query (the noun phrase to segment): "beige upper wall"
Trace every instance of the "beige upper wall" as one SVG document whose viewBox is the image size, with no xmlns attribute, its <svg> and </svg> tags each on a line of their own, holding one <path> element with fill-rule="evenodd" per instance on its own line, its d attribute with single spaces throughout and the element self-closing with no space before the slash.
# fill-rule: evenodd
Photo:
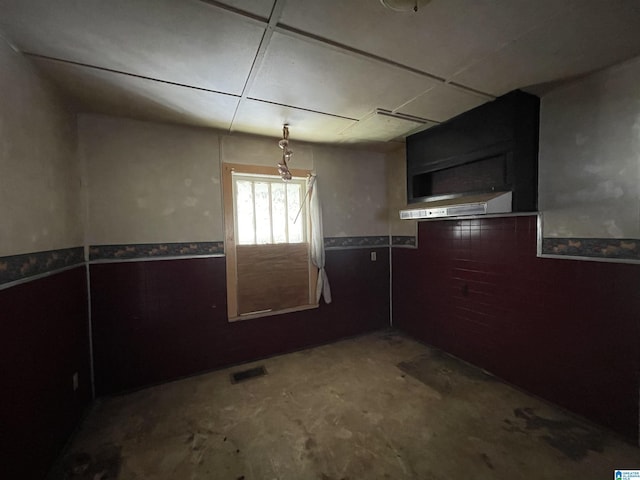
<svg viewBox="0 0 640 480">
<path fill-rule="evenodd" d="M 386 172 L 388 195 L 388 216 L 390 235 L 395 236 L 415 236 L 417 233 L 417 220 L 400 220 L 399 213 L 400 210 L 407 207 L 407 189 L 406 166 L 406 149 L 403 148 L 387 155 Z"/>
<path fill-rule="evenodd" d="M 313 146 L 314 165 L 318 178 L 321 206 L 322 204 L 324 237 L 365 236 L 389 235 L 387 186 L 386 179 L 386 155 L 378 152 L 321 146 Z"/>
<path fill-rule="evenodd" d="M 44 79 L 24 56 L 14 51 L 0 38 L 0 163 L 0 256 L 4 256 L 80 246 L 84 243 L 83 238 L 80 172 L 76 154 L 76 130 L 75 117 L 66 111 L 53 87 Z"/>
<path fill-rule="evenodd" d="M 241 135 L 223 135 L 221 138 L 221 150 L 222 162 L 247 165 L 274 166 L 274 174 L 277 174 L 275 167 L 281 158 L 282 152 L 278 145 L 279 138 L 273 138 L 261 137 L 239 134 Z M 292 160 L 288 163 L 291 169 L 298 169 L 313 170 L 314 166 L 313 149 L 311 145 L 297 142 L 290 138 L 290 145 L 293 152 Z"/>
<path fill-rule="evenodd" d="M 544 214 L 544 237 L 640 238 L 640 90 L 638 80 L 640 76 L 640 57 L 633 60 L 587 77 L 555 90 L 542 98 L 541 111 L 539 163 L 539 208 Z"/>
<path fill-rule="evenodd" d="M 219 149 L 219 136 L 211 130 L 153 123 L 95 115 L 81 115 L 79 119 L 80 150 L 87 174 L 88 192 L 88 215 L 87 242 L 91 245 L 204 241 L 218 241 L 223 239 L 220 186 Z"/>
<path fill-rule="evenodd" d="M 220 241 L 224 239 L 220 168 L 220 162 L 273 166 L 275 171 L 281 152 L 275 139 L 242 135 L 223 135 L 212 130 L 161 124 L 95 115 L 80 115 L 79 120 L 80 150 L 87 174 L 88 202 L 87 243 L 92 245 L 204 241 Z M 382 153 L 299 143 L 292 141 L 294 155 L 291 167 L 311 170 L 317 172 L 323 210 L 325 236 L 389 235 L 386 155 Z"/>
</svg>

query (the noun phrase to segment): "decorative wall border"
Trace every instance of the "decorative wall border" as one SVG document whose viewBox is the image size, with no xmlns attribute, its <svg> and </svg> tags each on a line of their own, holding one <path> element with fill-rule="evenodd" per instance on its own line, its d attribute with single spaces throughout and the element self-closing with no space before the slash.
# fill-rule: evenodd
<svg viewBox="0 0 640 480">
<path fill-rule="evenodd" d="M 352 237 L 324 237 L 324 246 L 326 249 L 349 248 L 380 247 L 389 247 L 389 236 L 354 236 Z"/>
<path fill-rule="evenodd" d="M 224 241 L 216 241 L 214 242 L 194 242 L 172 243 L 131 244 L 109 245 L 93 245 L 89 247 L 89 261 L 139 259 L 173 257 L 184 257 L 201 256 L 220 255 L 224 254 Z"/>
<path fill-rule="evenodd" d="M 64 269 L 84 263 L 84 251 L 83 247 L 73 247 L 71 248 L 61 249 L 38 252 L 0 257 L 0 285 L 21 280 L 26 278 L 49 273 L 58 270 Z"/>
<path fill-rule="evenodd" d="M 394 247 L 417 247 L 417 236 L 392 236 L 391 245 Z"/>
<path fill-rule="evenodd" d="M 92 245 L 89 249 L 89 261 L 108 261 L 137 260 L 224 255 L 224 242 L 219 240 L 214 242 L 195 242 L 139 244 L 103 245 Z M 85 260 L 83 247 L 69 248 L 0 257 L 0 285 L 6 284 L 18 281 L 83 264 Z M 326 249 L 354 248 L 385 247 L 390 246 L 390 236 L 354 236 L 352 237 L 325 237 L 324 243 Z M 415 236 L 392 236 L 391 245 L 399 247 L 416 247 L 417 240 Z"/>
<path fill-rule="evenodd" d="M 542 255 L 549 255 L 567 256 L 578 257 L 586 257 L 604 259 L 633 260 L 640 261 L 640 239 L 621 239 L 599 238 L 551 238 L 547 237 L 542 239 Z"/>
<path fill-rule="evenodd" d="M 219 255 L 224 255 L 224 241 L 214 242 L 194 242 L 172 243 L 99 245 L 90 245 L 89 250 L 89 261 L 109 261 L 154 259 Z M 355 236 L 353 237 L 324 237 L 324 245 L 327 249 L 350 248 L 383 247 L 389 247 L 389 236 Z M 399 239 L 397 245 L 410 246 L 415 246 L 415 237 L 396 237 Z"/>
</svg>

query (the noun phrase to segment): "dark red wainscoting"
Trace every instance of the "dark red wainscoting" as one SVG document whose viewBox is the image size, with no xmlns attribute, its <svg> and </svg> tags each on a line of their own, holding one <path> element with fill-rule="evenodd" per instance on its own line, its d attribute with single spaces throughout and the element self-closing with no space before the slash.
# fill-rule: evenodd
<svg viewBox="0 0 640 480">
<path fill-rule="evenodd" d="M 85 268 L 79 267 L 74 269 L 0 291 L 0 377 L 2 384 L 0 399 L 0 478 L 41 480 L 65 444 L 91 399 L 86 277 Z M 72 378 L 74 371 L 79 373 L 79 388 L 74 392 Z"/>
<path fill-rule="evenodd" d="M 417 250 L 393 249 L 393 324 L 422 340 L 479 366 L 514 384 L 615 430 L 635 442 L 638 434 L 638 378 L 640 371 L 640 265 L 540 258 L 536 257 L 536 216 L 474 220 L 448 220 L 419 223 L 419 246 Z"/>
<path fill-rule="evenodd" d="M 389 248 L 327 251 L 326 267 L 333 292 L 333 303 L 312 310 L 230 323 L 226 319 L 226 298 L 225 258 L 214 258 L 101 264 L 91 265 L 92 314 L 97 395 L 103 395 L 161 382 L 227 365 L 248 361 L 386 327 L 389 321 Z M 370 251 L 377 251 L 377 262 L 370 261 Z"/>
</svg>

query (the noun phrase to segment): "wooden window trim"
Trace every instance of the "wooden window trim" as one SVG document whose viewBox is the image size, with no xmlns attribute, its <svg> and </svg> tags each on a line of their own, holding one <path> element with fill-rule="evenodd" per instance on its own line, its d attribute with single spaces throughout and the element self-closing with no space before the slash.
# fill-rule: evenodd
<svg viewBox="0 0 640 480">
<path fill-rule="evenodd" d="M 227 290 L 227 310 L 229 322 L 252 319 L 317 308 L 318 304 L 315 300 L 318 269 L 313 264 L 309 253 L 309 303 L 307 304 L 275 311 L 258 312 L 254 314 L 238 315 L 238 288 L 237 257 L 235 235 L 235 227 L 233 189 L 233 180 L 232 176 L 233 172 L 251 175 L 264 175 L 275 176 L 277 171 L 275 167 L 249 165 L 224 163 L 222 172 L 225 239 L 226 276 Z M 312 174 L 311 170 L 291 169 L 291 173 L 295 177 L 305 178 Z M 312 233 L 310 222 L 310 216 L 307 216 L 307 236 L 309 248 Z M 305 202 L 309 201 L 308 197 Z"/>
</svg>

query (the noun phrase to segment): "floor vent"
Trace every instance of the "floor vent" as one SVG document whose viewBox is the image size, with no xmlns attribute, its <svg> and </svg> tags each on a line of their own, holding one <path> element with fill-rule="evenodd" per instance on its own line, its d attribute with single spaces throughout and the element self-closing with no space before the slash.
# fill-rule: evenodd
<svg viewBox="0 0 640 480">
<path fill-rule="evenodd" d="M 230 374 L 231 383 L 234 384 L 244 381 L 252 379 L 258 377 L 268 374 L 264 366 L 259 366 L 253 368 L 233 373 Z"/>
</svg>

